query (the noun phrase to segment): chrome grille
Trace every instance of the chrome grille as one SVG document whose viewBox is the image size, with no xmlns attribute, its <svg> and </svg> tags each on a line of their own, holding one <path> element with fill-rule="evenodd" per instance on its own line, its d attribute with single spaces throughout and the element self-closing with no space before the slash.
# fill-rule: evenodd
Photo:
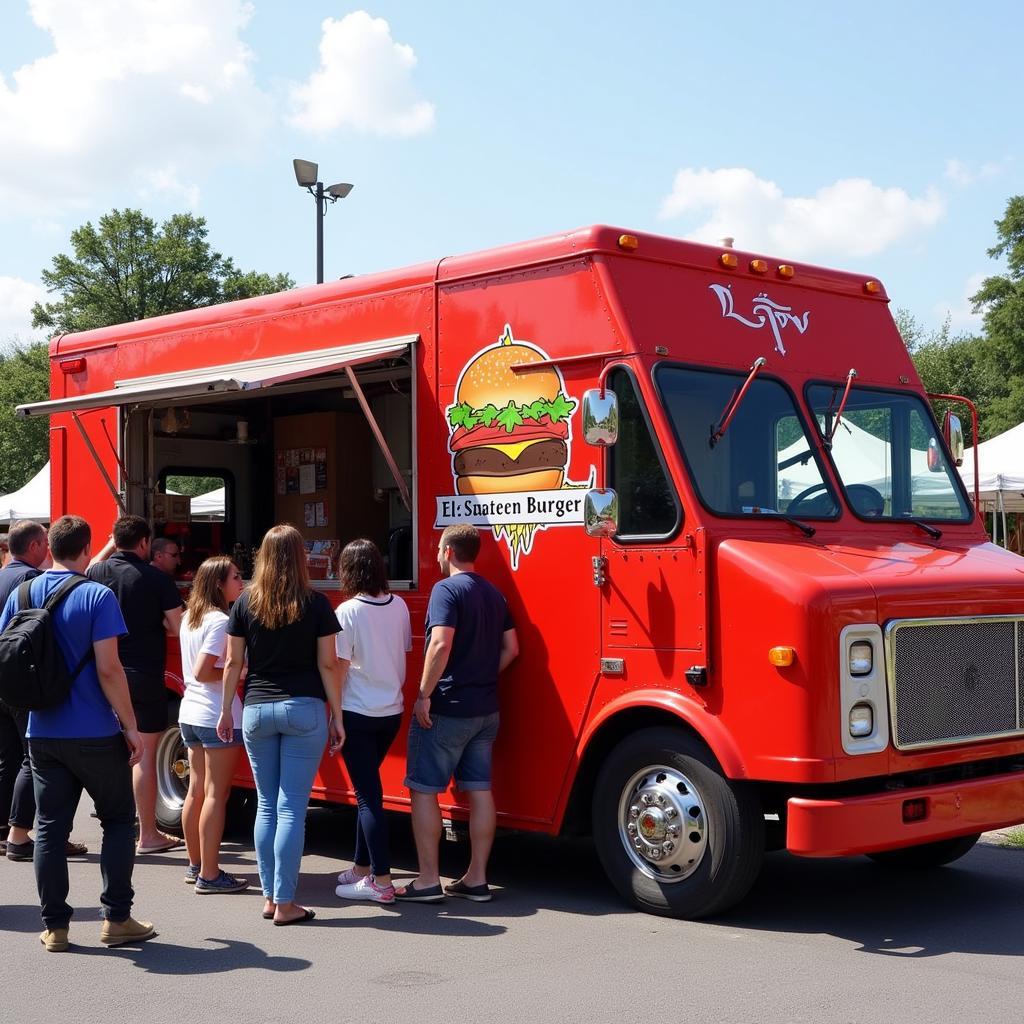
<svg viewBox="0 0 1024 1024">
<path fill-rule="evenodd" d="M 900 620 L 889 624 L 885 632 L 890 706 L 895 747 L 902 749 L 937 745 L 950 742 L 1008 736 L 1024 732 L 1024 618 L 982 617 L 966 619 Z"/>
</svg>

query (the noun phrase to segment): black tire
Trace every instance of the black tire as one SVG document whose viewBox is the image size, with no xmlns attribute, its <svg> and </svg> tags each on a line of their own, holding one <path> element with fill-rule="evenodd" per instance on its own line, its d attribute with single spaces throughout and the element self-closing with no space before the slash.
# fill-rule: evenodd
<svg viewBox="0 0 1024 1024">
<path fill-rule="evenodd" d="M 605 760 L 596 781 L 592 806 L 592 830 L 597 852 L 610 881 L 622 896 L 640 910 L 662 916 L 696 919 L 719 913 L 742 900 L 757 878 L 764 853 L 764 823 L 759 795 L 750 784 L 730 782 L 724 776 L 714 756 L 700 740 L 682 729 L 660 727 L 644 729 L 622 740 Z M 650 832 L 654 846 L 662 845 L 661 827 L 680 821 L 688 832 L 677 840 L 665 863 L 656 864 L 635 850 L 636 836 L 631 840 L 627 832 L 633 825 L 630 808 L 641 806 L 629 793 L 657 794 L 651 800 L 663 802 L 665 822 L 658 821 Z M 644 827 L 650 823 L 646 809 L 635 823 Z M 662 814 L 653 804 L 649 809 Z"/>
<path fill-rule="evenodd" d="M 903 869 L 924 869 L 940 867 L 951 863 L 963 857 L 973 848 L 980 838 L 980 833 L 887 851 L 866 855 L 871 859 L 884 866 Z"/>
<path fill-rule="evenodd" d="M 158 828 L 165 832 L 182 835 L 181 817 L 184 798 L 188 788 L 188 755 L 177 722 L 179 702 L 175 701 L 169 705 L 169 725 L 158 742 L 156 757 L 157 792 L 155 814 Z"/>
</svg>

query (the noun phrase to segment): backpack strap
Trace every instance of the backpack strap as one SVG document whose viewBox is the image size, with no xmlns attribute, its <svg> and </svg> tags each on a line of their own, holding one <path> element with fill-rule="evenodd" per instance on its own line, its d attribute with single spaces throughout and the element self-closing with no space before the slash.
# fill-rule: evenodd
<svg viewBox="0 0 1024 1024">
<path fill-rule="evenodd" d="M 30 591 L 34 577 L 25 580 L 20 584 L 17 590 L 18 599 L 17 600 L 17 606 L 18 610 L 25 610 L 32 607 Z"/>
<path fill-rule="evenodd" d="M 73 575 L 58 586 L 46 599 L 43 605 L 43 609 L 52 614 L 56 607 L 77 587 L 90 581 L 84 576 Z M 73 681 L 96 655 L 91 642 L 86 651 L 70 675 Z M 21 604 L 22 590 L 24 588 L 24 598 L 29 598 L 28 589 L 32 581 L 26 581 L 19 589 L 19 604 L 22 609 L 31 606 L 27 603 Z"/>
</svg>

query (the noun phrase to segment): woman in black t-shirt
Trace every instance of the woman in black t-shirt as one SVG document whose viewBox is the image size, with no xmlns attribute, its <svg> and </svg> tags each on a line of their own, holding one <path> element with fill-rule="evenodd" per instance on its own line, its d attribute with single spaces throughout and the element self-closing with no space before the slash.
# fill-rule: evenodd
<svg viewBox="0 0 1024 1024">
<path fill-rule="evenodd" d="M 229 640 L 223 682 L 223 706 L 217 729 L 221 739 L 229 740 L 233 732 L 231 705 L 246 653 L 249 661 L 243 701 L 242 735 L 256 784 L 258 803 L 254 841 L 265 901 L 263 915 L 279 926 L 311 920 L 315 914 L 294 902 L 304 841 L 306 815 L 311 787 L 329 734 L 333 750 L 344 742 L 335 638 L 340 626 L 326 597 L 310 587 L 303 540 L 295 528 L 286 524 L 273 527 L 264 537 L 257 556 L 252 585 L 233 606 L 227 629 Z M 325 713 L 324 700 L 329 704 L 330 717 Z"/>
</svg>

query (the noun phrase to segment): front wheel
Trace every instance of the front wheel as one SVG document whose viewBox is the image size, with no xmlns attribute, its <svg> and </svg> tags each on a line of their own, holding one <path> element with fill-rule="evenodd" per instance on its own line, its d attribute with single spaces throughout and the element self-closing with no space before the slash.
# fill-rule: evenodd
<svg viewBox="0 0 1024 1024">
<path fill-rule="evenodd" d="M 163 831 L 182 835 L 182 810 L 189 783 L 189 768 L 188 751 L 183 741 L 177 722 L 177 713 L 175 709 L 169 717 L 174 720 L 159 738 L 156 751 L 156 783 L 157 793 L 155 815 L 158 827 Z"/>
<path fill-rule="evenodd" d="M 641 910 L 664 916 L 694 919 L 721 912 L 741 900 L 756 880 L 764 853 L 764 825 L 760 800 L 751 786 L 726 780 L 710 751 L 697 739 L 681 729 L 661 727 L 644 729 L 622 740 L 606 760 L 597 778 L 592 805 L 594 841 L 605 872 L 619 893 Z"/>
<path fill-rule="evenodd" d="M 980 839 L 980 833 L 887 851 L 868 854 L 871 859 L 887 867 L 915 869 L 940 867 L 956 861 L 968 853 Z"/>
</svg>

